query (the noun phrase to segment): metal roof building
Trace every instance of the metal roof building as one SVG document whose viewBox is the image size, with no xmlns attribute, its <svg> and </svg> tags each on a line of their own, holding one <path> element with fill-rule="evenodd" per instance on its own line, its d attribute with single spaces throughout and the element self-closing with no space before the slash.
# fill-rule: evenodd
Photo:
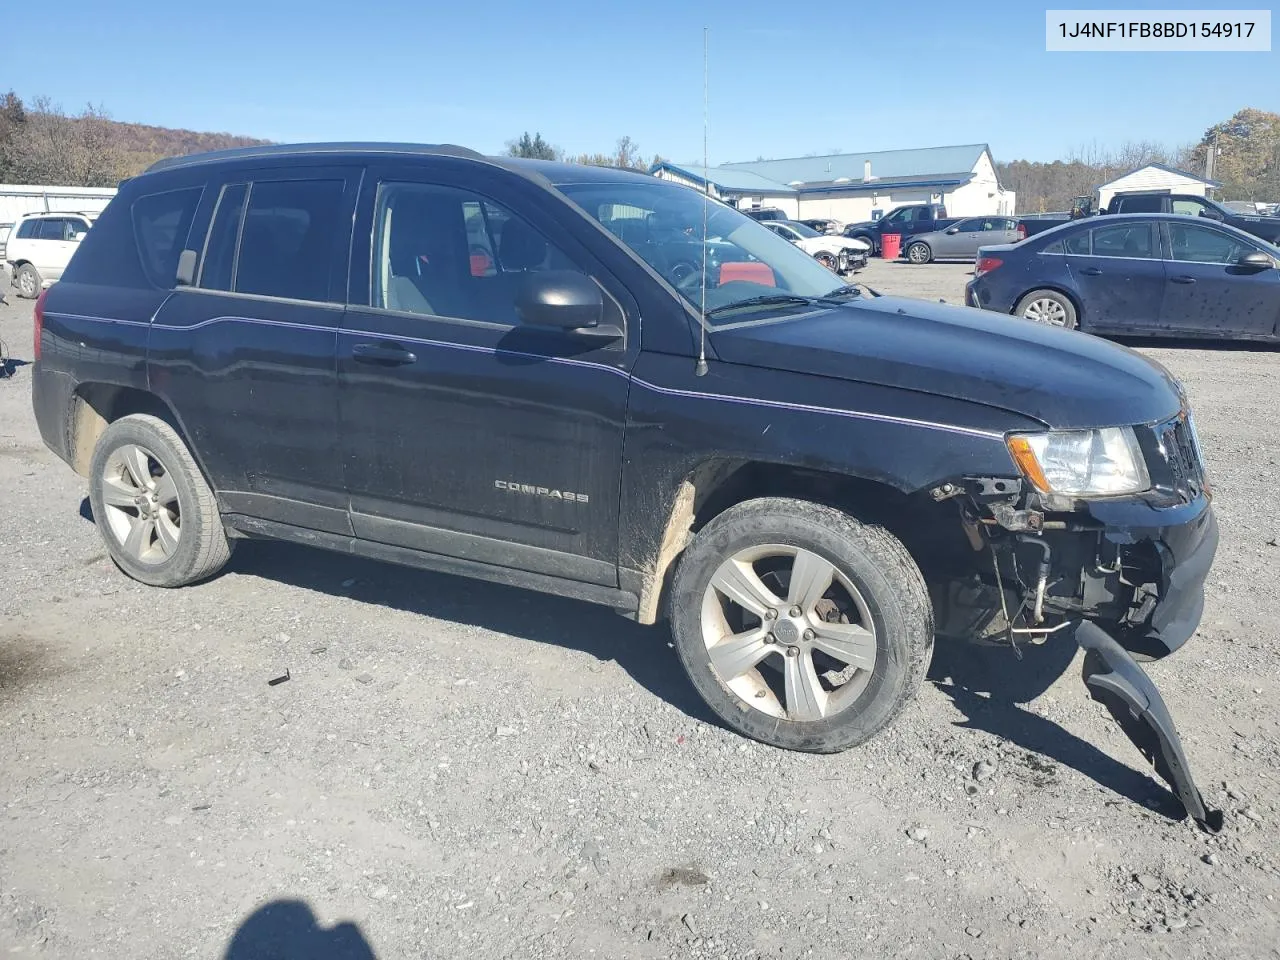
<svg viewBox="0 0 1280 960">
<path fill-rule="evenodd" d="M 971 216 L 1014 212 L 1015 195 L 1000 186 L 987 144 L 948 146 L 729 163 L 709 168 L 706 173 L 714 196 L 743 208 L 775 206 L 796 218 L 830 217 L 847 222 L 873 219 L 897 205 L 919 202 L 943 202 L 952 216 Z M 654 175 L 700 188 L 704 185 L 702 165 L 661 163 L 650 169 Z"/>
</svg>

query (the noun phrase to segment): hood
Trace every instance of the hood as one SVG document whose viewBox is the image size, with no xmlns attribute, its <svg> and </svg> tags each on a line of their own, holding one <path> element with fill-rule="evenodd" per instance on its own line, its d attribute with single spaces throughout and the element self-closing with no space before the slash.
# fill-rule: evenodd
<svg viewBox="0 0 1280 960">
<path fill-rule="evenodd" d="M 1164 368 L 1130 349 L 1094 337 L 988 311 L 894 297 L 881 297 L 813 311 L 792 318 L 711 332 L 715 354 L 728 362 L 869 383 L 973 402 L 1022 414 L 1054 428 L 1084 428 L 1156 422 L 1176 415 L 1182 403 L 1178 384 Z"/>
<path fill-rule="evenodd" d="M 795 243 L 806 252 L 812 254 L 819 251 L 826 251 L 837 252 L 844 249 L 860 252 L 868 249 L 869 245 L 864 241 L 835 236 L 825 235 L 819 237 L 803 238 Z"/>
</svg>

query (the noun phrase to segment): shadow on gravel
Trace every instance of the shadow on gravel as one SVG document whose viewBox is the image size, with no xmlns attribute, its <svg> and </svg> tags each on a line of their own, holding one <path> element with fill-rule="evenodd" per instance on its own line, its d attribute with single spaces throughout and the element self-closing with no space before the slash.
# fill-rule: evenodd
<svg viewBox="0 0 1280 960">
<path fill-rule="evenodd" d="M 1152 337 L 1144 338 L 1120 335 L 1106 335 L 1105 338 L 1125 346 L 1132 347 L 1196 350 L 1202 351 L 1209 350 L 1226 353 L 1252 352 L 1250 353 L 1273 354 L 1280 352 L 1280 344 L 1242 340 L 1218 340 L 1206 338 L 1176 338 Z"/>
<path fill-rule="evenodd" d="M 1049 720 L 1028 711 L 1019 705 L 1037 697 L 1070 667 L 1078 650 L 1074 642 L 1050 642 L 1040 647 L 1024 646 L 1024 660 L 1018 661 L 1008 649 L 975 646 L 949 640 L 938 644 L 928 678 L 966 716 L 960 727 L 987 731 L 1021 748 L 1083 773 L 1105 788 L 1177 822 L 1186 816 L 1178 799 L 1155 780 L 1117 760 Z"/>
<path fill-rule="evenodd" d="M 668 643 L 670 635 L 666 626 L 644 627 L 597 605 L 457 576 L 413 569 L 281 542 L 245 541 L 237 547 L 227 571 L 273 580 L 335 596 L 342 596 L 581 651 L 604 661 L 614 661 L 639 684 L 694 719 L 720 727 L 720 722 L 696 694 Z M 584 691 L 590 688 L 590 678 L 584 678 Z"/>
<path fill-rule="evenodd" d="M 321 928 L 307 903 L 296 900 L 277 900 L 260 907 L 243 922 L 228 944 L 223 960 L 377 960 L 376 955 L 356 924 L 345 921 L 330 928 Z"/>
</svg>

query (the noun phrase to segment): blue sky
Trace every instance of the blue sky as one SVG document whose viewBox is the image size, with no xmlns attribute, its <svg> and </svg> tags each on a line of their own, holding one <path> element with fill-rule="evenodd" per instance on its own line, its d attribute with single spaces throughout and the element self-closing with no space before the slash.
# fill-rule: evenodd
<svg viewBox="0 0 1280 960">
<path fill-rule="evenodd" d="M 989 0 L 970 2 L 845 0 L 816 6 L 756 0 L 541 0 L 311 1 L 294 5 L 226 0 L 205 4 L 86 0 L 63 0 L 39 43 L 12 33 L 0 46 L 0 88 L 13 87 L 24 99 L 45 93 L 72 112 L 90 101 L 104 105 L 115 119 L 292 141 L 357 139 L 453 142 L 493 153 L 526 128 L 573 152 L 607 151 L 625 133 L 644 151 L 684 162 L 702 156 L 702 27 L 711 27 L 711 162 L 986 141 L 998 159 L 1055 159 L 1092 142 L 1106 148 L 1130 140 L 1188 143 L 1244 105 L 1280 112 L 1280 54 L 1045 53 L 1043 4 Z M 1120 8 L 1161 7 L 1131 0 Z M 1201 0 L 1199 8 L 1228 7 Z"/>
</svg>

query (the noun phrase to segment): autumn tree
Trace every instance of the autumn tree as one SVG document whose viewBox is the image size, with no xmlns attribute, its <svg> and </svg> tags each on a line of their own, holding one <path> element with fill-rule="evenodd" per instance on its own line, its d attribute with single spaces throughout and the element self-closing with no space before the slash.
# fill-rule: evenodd
<svg viewBox="0 0 1280 960">
<path fill-rule="evenodd" d="M 1261 200 L 1273 201 L 1280 200 L 1280 114 L 1245 107 L 1228 120 L 1210 127 L 1192 152 L 1194 167 L 1201 173 L 1205 170 L 1210 149 L 1217 148 L 1212 177 L 1223 183 L 1223 195 L 1228 199 Z"/>
</svg>

